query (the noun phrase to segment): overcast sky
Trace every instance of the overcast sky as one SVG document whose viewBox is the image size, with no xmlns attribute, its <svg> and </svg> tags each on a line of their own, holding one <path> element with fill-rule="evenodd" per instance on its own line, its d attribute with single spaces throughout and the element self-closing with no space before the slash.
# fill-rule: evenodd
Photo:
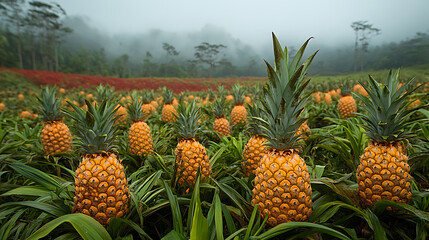
<svg viewBox="0 0 429 240">
<path fill-rule="evenodd" d="M 378 44 L 404 40 L 414 36 L 416 32 L 429 32 L 429 0 L 296 0 L 210 0 L 155 0 L 151 1 L 141 0 L 56 0 L 64 8 L 69 16 L 83 16 L 88 20 L 88 24 L 101 30 L 113 35 L 124 33 L 142 33 L 154 29 L 158 29 L 170 32 L 191 32 L 198 31 L 208 25 L 224 29 L 234 37 L 245 43 L 250 44 L 256 47 L 271 43 L 271 32 L 275 33 L 281 42 L 284 40 L 304 42 L 309 37 L 315 37 L 314 42 L 333 46 L 354 41 L 354 33 L 350 26 L 353 21 L 366 20 L 375 27 L 381 29 L 381 35 L 374 37 L 371 43 Z"/>
</svg>

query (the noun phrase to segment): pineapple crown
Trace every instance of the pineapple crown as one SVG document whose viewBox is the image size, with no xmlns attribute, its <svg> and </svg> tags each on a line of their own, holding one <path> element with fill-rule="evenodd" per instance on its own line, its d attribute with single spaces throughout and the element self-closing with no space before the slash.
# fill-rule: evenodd
<svg viewBox="0 0 429 240">
<path fill-rule="evenodd" d="M 215 93 L 210 87 L 208 91 L 209 92 L 208 99 L 210 101 L 214 101 L 216 96 L 215 97 Z"/>
<path fill-rule="evenodd" d="M 126 104 L 127 112 L 131 121 L 134 122 L 142 121 L 143 119 L 142 102 L 138 95 L 136 90 L 135 89 L 132 93 L 131 98 L 131 103 L 127 105 Z"/>
<path fill-rule="evenodd" d="M 263 132 L 260 126 L 260 121 L 259 123 L 258 119 L 266 119 L 266 116 L 262 115 L 265 113 L 261 111 L 261 103 L 257 101 L 255 101 L 252 106 L 251 104 L 247 105 L 247 111 L 249 115 L 248 122 L 248 129 L 251 134 L 258 135 L 263 135 Z"/>
<path fill-rule="evenodd" d="M 179 139 L 193 139 L 197 137 L 201 130 L 199 126 L 198 120 L 200 119 L 201 115 L 200 109 L 197 106 L 194 100 L 188 104 L 180 103 L 177 110 L 176 120 L 175 124 L 178 131 Z"/>
<path fill-rule="evenodd" d="M 83 154 L 95 154 L 108 152 L 114 149 L 113 141 L 118 130 L 117 125 L 113 124 L 119 117 L 114 116 L 118 108 L 116 105 L 109 100 L 105 100 L 98 104 L 97 103 L 93 106 L 89 101 L 85 100 L 87 108 L 86 111 L 71 102 L 67 102 L 73 107 L 74 111 L 66 110 L 66 114 L 76 121 L 72 128 L 75 130 L 77 139 L 78 139 L 77 144 Z"/>
<path fill-rule="evenodd" d="M 165 104 L 171 104 L 173 101 L 173 90 L 169 89 L 165 89 L 163 93 L 163 100 Z"/>
<path fill-rule="evenodd" d="M 353 84 L 352 80 L 344 80 L 341 87 L 340 86 L 341 91 L 341 95 L 343 96 L 350 95 L 352 90 Z"/>
<path fill-rule="evenodd" d="M 153 90 L 151 91 L 143 91 L 142 96 L 142 101 L 144 104 L 148 104 L 154 99 L 154 95 Z"/>
<path fill-rule="evenodd" d="M 115 93 L 115 88 L 110 86 L 108 84 L 104 86 L 101 84 L 96 88 L 97 96 L 97 102 L 99 102 L 99 103 L 105 100 L 111 99 L 114 97 Z"/>
<path fill-rule="evenodd" d="M 239 84 L 237 83 L 232 86 L 232 87 L 234 99 L 234 104 L 237 105 L 243 105 L 244 99 L 244 90 L 242 86 Z"/>
<path fill-rule="evenodd" d="M 216 118 L 220 118 L 225 116 L 224 114 L 224 110 L 226 106 L 225 99 L 226 98 L 217 98 L 213 103 L 212 108 L 213 106 L 213 110 L 215 117 Z"/>
<path fill-rule="evenodd" d="M 412 88 L 411 85 L 414 79 L 408 79 L 401 87 L 399 84 L 399 68 L 394 74 L 391 69 L 388 75 L 384 82 L 377 82 L 371 75 L 368 80 L 368 87 L 361 83 L 361 84 L 370 96 L 366 97 L 360 94 L 354 93 L 364 104 L 369 114 L 356 113 L 361 116 L 366 123 L 365 128 L 367 130 L 366 134 L 373 140 L 380 143 L 387 143 L 400 141 L 412 136 L 410 132 L 406 131 L 406 127 L 410 122 L 406 120 L 413 113 L 420 108 L 407 109 L 407 107 L 411 102 L 407 101 L 407 97 L 419 87 Z"/>
<path fill-rule="evenodd" d="M 256 119 L 260 122 L 263 132 L 268 141 L 268 145 L 274 149 L 283 150 L 294 149 L 298 147 L 298 141 L 301 137 L 295 134 L 301 125 L 306 119 L 299 116 L 303 112 L 304 106 L 310 95 L 303 96 L 303 91 L 311 79 L 304 79 L 308 68 L 317 52 L 313 53 L 303 64 L 300 64 L 304 51 L 311 37 L 304 43 L 290 62 L 287 46 L 283 51 L 280 44 L 273 32 L 274 62 L 274 68 L 266 61 L 269 82 L 264 89 L 264 94 L 261 100 L 261 110 L 264 114 L 265 119 L 260 117 Z"/>
<path fill-rule="evenodd" d="M 223 97 L 226 93 L 225 87 L 223 85 L 219 85 L 217 88 L 218 92 L 218 97 Z"/>
<path fill-rule="evenodd" d="M 39 103 L 40 103 L 40 107 L 39 111 L 45 121 L 56 121 L 61 120 L 62 116 L 62 113 L 60 109 L 61 104 L 59 99 L 56 99 L 56 94 L 57 90 L 56 86 L 51 87 L 47 86 L 42 90 L 40 97 L 36 97 Z"/>
</svg>

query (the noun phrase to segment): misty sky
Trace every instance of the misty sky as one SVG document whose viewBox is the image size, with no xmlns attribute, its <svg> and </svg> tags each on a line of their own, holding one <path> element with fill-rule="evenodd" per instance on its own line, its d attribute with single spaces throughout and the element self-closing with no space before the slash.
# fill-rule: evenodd
<svg viewBox="0 0 429 240">
<path fill-rule="evenodd" d="M 69 16 L 82 16 L 88 20 L 88 24 L 102 31 L 114 35 L 120 34 L 143 33 L 155 29 L 171 32 L 196 32 L 208 26 L 223 29 L 233 37 L 256 47 L 271 44 L 271 32 L 275 33 L 281 42 L 290 41 L 294 44 L 303 42 L 310 37 L 315 37 L 314 42 L 331 46 L 347 43 L 354 43 L 354 33 L 350 26 L 353 21 L 366 20 L 381 30 L 381 35 L 374 37 L 371 44 L 379 44 L 404 40 L 414 36 L 416 32 L 429 32 L 429 0 L 307 0 L 303 1 L 275 0 L 214 0 L 210 1 L 204 0 L 112 0 L 56 0 L 64 8 Z"/>
</svg>

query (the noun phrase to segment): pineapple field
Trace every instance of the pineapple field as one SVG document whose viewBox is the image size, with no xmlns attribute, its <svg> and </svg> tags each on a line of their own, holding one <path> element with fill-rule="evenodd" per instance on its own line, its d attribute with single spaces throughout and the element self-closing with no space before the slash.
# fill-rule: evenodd
<svg viewBox="0 0 429 240">
<path fill-rule="evenodd" d="M 0 68 L 0 239 L 196 239 L 200 240 L 325 239 L 429 239 L 429 71 L 390 70 L 332 77 L 310 77 L 308 71 L 317 53 L 305 53 L 309 38 L 292 57 L 273 34 L 274 63 L 267 62 L 267 78 L 191 79 L 123 79 L 30 70 Z"/>
</svg>

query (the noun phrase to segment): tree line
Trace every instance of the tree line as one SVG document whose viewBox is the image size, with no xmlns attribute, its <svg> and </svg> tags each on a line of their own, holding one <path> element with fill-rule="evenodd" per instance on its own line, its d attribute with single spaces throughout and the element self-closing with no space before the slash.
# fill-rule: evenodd
<svg viewBox="0 0 429 240">
<path fill-rule="evenodd" d="M 0 0 L 0 63 L 0 67 L 8 67 L 56 71 L 105 76 L 130 77 L 213 77 L 236 76 L 266 76 L 266 69 L 262 57 L 258 58 L 244 59 L 239 67 L 230 61 L 225 53 L 229 47 L 219 43 L 202 42 L 194 47 L 193 59 L 187 59 L 182 56 L 180 50 L 175 48 L 174 43 L 164 42 L 160 45 L 164 54 L 161 59 L 148 51 L 137 61 L 131 59 L 129 55 L 125 53 L 118 56 L 108 56 L 104 48 L 94 49 L 83 46 L 77 50 L 72 50 L 64 44 L 65 36 L 74 30 L 64 25 L 63 19 L 66 15 L 65 11 L 58 3 L 47 3 L 39 1 L 13 0 Z M 366 21 L 356 21 L 350 25 L 355 33 L 355 46 L 321 50 L 310 70 L 310 74 L 334 74 L 358 71 L 403 67 L 429 63 L 429 35 L 425 33 L 418 33 L 412 38 L 396 43 L 391 43 L 369 48 L 370 39 L 382 31 Z"/>
</svg>

